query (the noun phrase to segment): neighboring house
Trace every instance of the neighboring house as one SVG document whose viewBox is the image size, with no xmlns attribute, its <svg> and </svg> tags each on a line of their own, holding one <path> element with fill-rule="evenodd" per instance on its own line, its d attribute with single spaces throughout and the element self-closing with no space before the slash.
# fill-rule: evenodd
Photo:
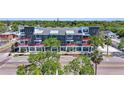
<svg viewBox="0 0 124 93">
<path fill-rule="evenodd" d="M 8 40 L 13 40 L 13 39 L 18 37 L 19 36 L 15 33 L 17 32 L 7 32 L 0 34 L 0 39 L 3 40 L 1 39 Z"/>
<path fill-rule="evenodd" d="M 117 34 L 112 32 L 113 31 L 106 30 L 108 31 L 104 31 L 104 36 L 107 37 L 114 39 L 117 39 L 118 37 L 118 35 Z"/>
<path fill-rule="evenodd" d="M 18 40 L 19 44 L 19 51 L 20 53 L 22 49 L 26 51 L 27 52 L 44 51 L 45 51 L 49 48 L 42 43 L 45 39 L 46 39 L 50 37 L 54 37 L 61 41 L 61 45 L 58 49 L 54 47 L 53 46 L 52 51 L 56 51 L 71 52 L 89 53 L 91 53 L 93 50 L 93 45 L 92 47 L 89 43 L 90 38 L 89 37 L 91 36 L 98 35 L 99 29 L 100 28 L 96 26 L 90 27 L 71 27 L 73 28 L 65 27 L 62 28 L 58 27 L 54 28 L 50 27 L 45 28 L 41 27 L 33 27 L 23 26 L 19 26 L 19 36 Z"/>
</svg>

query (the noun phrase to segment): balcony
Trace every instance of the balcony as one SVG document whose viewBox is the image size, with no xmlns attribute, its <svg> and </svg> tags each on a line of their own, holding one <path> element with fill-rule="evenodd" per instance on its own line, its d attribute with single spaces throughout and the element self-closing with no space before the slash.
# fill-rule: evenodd
<svg viewBox="0 0 124 93">
<path fill-rule="evenodd" d="M 90 44 L 82 44 L 82 46 L 93 46 Z"/>
<path fill-rule="evenodd" d="M 28 47 L 30 45 L 26 44 L 20 44 L 17 46 L 22 47 Z"/>
<path fill-rule="evenodd" d="M 65 44 L 65 46 L 78 46 L 78 44 Z"/>
<path fill-rule="evenodd" d="M 87 37 L 85 38 L 83 38 L 82 41 L 87 41 L 92 39 L 88 37 Z"/>
<path fill-rule="evenodd" d="M 16 40 L 26 41 L 30 40 L 30 38 L 19 38 Z"/>
<path fill-rule="evenodd" d="M 31 44 L 33 45 L 29 45 L 32 46 L 44 46 L 44 44 Z"/>
</svg>

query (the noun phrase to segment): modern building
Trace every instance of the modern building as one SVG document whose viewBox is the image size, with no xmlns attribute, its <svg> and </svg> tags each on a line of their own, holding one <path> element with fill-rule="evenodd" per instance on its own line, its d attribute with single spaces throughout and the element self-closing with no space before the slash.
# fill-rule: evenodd
<svg viewBox="0 0 124 93">
<path fill-rule="evenodd" d="M 60 48 L 52 47 L 51 51 L 68 52 L 74 52 L 87 53 L 91 53 L 93 50 L 93 46 L 92 46 L 89 44 L 90 36 L 98 35 L 99 29 L 100 28 L 96 26 L 90 27 L 71 27 L 73 28 L 65 27 L 58 27 L 54 28 L 50 27 L 45 28 L 41 27 L 35 27 L 23 26 L 19 26 L 19 36 L 18 40 L 19 44 L 19 52 L 25 51 L 28 52 L 45 51 L 49 50 L 49 47 L 44 45 L 43 42 L 46 39 L 50 37 L 54 37 L 61 41 L 61 46 L 59 47 Z"/>
</svg>

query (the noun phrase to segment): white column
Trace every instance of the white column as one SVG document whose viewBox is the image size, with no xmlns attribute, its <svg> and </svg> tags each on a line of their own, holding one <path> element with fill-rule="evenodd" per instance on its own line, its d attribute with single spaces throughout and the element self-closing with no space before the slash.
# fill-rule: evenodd
<svg viewBox="0 0 124 93">
<path fill-rule="evenodd" d="M 30 47 L 28 47 L 29 49 L 29 53 L 30 51 Z"/>
<path fill-rule="evenodd" d="M 19 47 L 19 52 L 21 52 L 21 48 L 20 50 L 21 47 Z"/>
<path fill-rule="evenodd" d="M 35 47 L 35 53 L 36 51 L 36 45 Z"/>
<path fill-rule="evenodd" d="M 83 53 L 83 46 L 81 46 L 81 53 Z"/>
<path fill-rule="evenodd" d="M 67 51 L 67 45 L 66 47 L 66 53 Z"/>
</svg>

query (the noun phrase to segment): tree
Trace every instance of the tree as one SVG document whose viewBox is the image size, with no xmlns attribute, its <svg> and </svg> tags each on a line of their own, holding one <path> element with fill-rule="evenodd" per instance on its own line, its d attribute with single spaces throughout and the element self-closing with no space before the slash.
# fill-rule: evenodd
<svg viewBox="0 0 124 93">
<path fill-rule="evenodd" d="M 43 42 L 44 45 L 50 47 L 50 51 L 52 48 L 53 47 L 57 47 L 58 48 L 59 47 L 61 43 L 59 39 L 58 41 L 57 38 L 53 38 L 52 37 L 45 39 Z"/>
<path fill-rule="evenodd" d="M 118 46 L 119 49 L 123 50 L 124 46 L 124 38 L 121 38 L 120 42 Z"/>
<path fill-rule="evenodd" d="M 96 50 L 92 53 L 91 58 L 92 61 L 95 65 L 95 73 L 94 73 L 96 76 L 97 72 L 97 65 L 100 64 L 100 63 L 103 59 L 102 53 L 97 50 Z"/>
<path fill-rule="evenodd" d="M 56 74 L 56 71 L 58 71 L 58 74 L 63 74 L 63 72 L 61 68 L 61 64 L 59 62 L 60 54 L 59 56 L 56 52 L 52 52 L 48 51 L 49 52 L 40 52 L 36 54 L 30 54 L 29 57 L 28 61 L 29 59 L 29 64 L 27 65 L 19 66 L 17 69 L 17 74 L 21 75 L 20 74 L 35 75 L 41 75 L 41 74 L 45 75 L 48 74 L 46 75 Z"/>
<path fill-rule="evenodd" d="M 80 62 L 82 65 L 80 69 L 80 70 L 79 74 L 82 75 L 82 74 L 87 75 L 93 75 L 94 73 L 93 64 L 92 66 L 91 59 L 87 56 L 85 55 L 80 57 Z"/>
<path fill-rule="evenodd" d="M 109 45 L 112 45 L 112 40 L 110 38 L 106 38 L 105 41 L 106 46 L 107 44 L 107 57 L 108 55 L 109 49 Z"/>
<path fill-rule="evenodd" d="M 93 36 L 92 38 L 91 36 L 90 44 L 94 46 L 94 49 L 97 49 L 98 46 L 102 46 L 103 48 L 104 44 L 104 40 L 103 37 L 99 36 Z"/>
<path fill-rule="evenodd" d="M 22 64 L 18 66 L 17 69 L 16 73 L 19 75 L 25 75 L 26 73 L 25 68 L 26 67 Z"/>
<path fill-rule="evenodd" d="M 80 69 L 80 61 L 79 63 L 78 59 L 75 59 L 70 62 L 69 63 L 69 64 L 64 66 L 64 70 L 65 72 L 69 72 L 74 73 L 74 74 L 79 73 Z"/>
<path fill-rule="evenodd" d="M 45 62 L 44 62 L 41 67 L 42 69 L 41 70 L 43 75 L 55 75 L 57 70 L 61 70 L 61 66 L 59 62 L 51 61 L 50 60 Z M 59 73 L 58 72 L 58 74 L 59 74 Z"/>
<path fill-rule="evenodd" d="M 70 63 L 64 66 L 64 71 L 68 73 L 70 72 L 75 74 L 86 75 L 90 75 L 94 74 L 94 70 L 92 65 L 91 62 L 91 61 L 88 56 L 84 55 L 82 56 L 81 56 L 77 58 L 70 62 L 68 62 Z"/>
</svg>

